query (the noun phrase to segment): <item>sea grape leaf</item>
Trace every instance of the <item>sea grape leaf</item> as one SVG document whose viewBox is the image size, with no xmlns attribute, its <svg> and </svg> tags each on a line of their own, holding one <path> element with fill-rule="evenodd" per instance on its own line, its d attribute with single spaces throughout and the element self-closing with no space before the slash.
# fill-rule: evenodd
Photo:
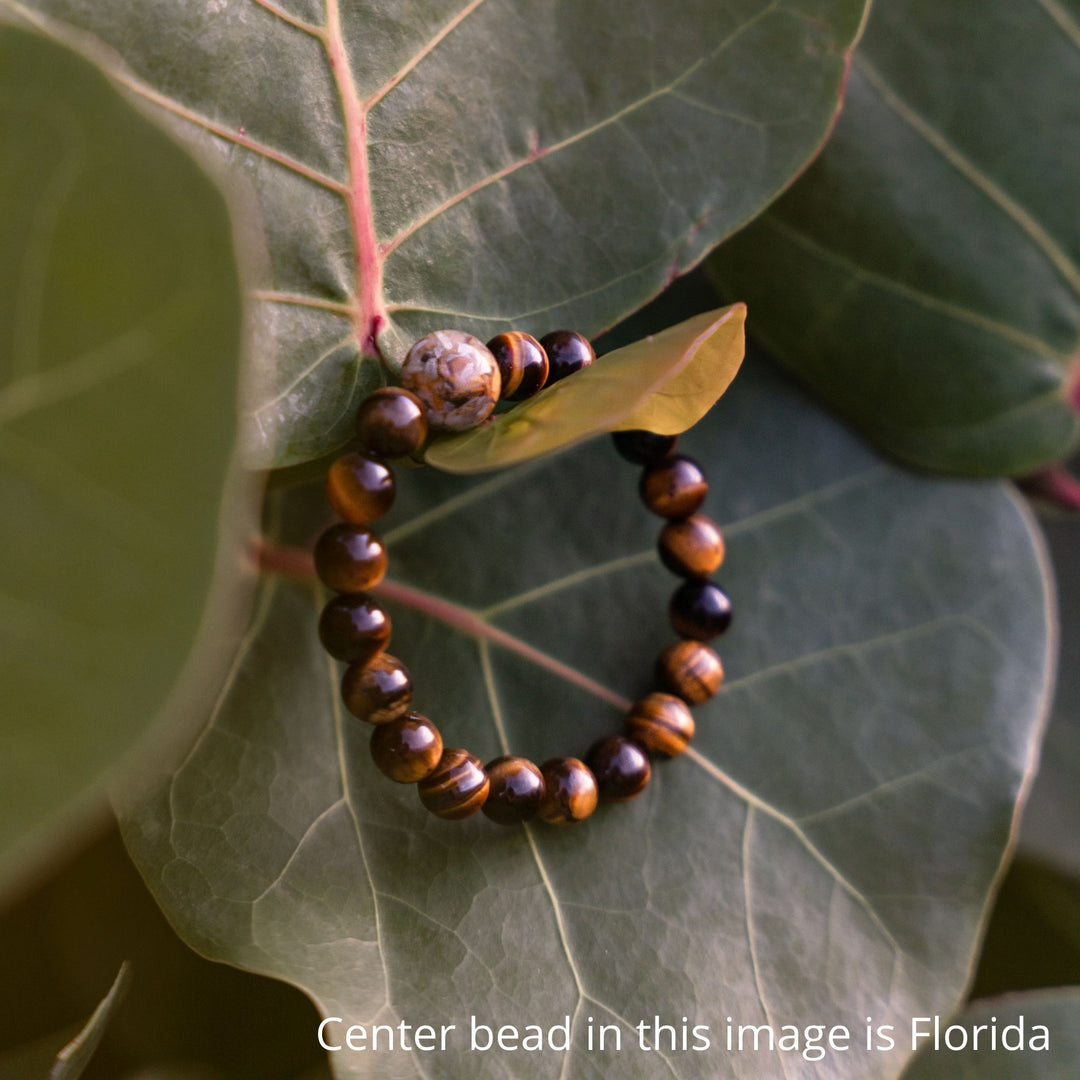
<svg viewBox="0 0 1080 1080">
<path fill-rule="evenodd" d="M 607 354 L 590 367 L 541 391 L 538 395 L 475 429 L 431 442 L 424 455 L 426 462 L 451 473 L 472 473 L 515 464 L 573 444 L 601 432 L 642 429 L 664 434 L 681 434 L 700 420 L 730 385 L 744 357 L 745 305 L 737 304 L 719 311 L 709 311 Z"/>
<path fill-rule="evenodd" d="M 218 709 L 169 782 L 123 807 L 124 840 L 177 930 L 201 953 L 296 983 L 325 1014 L 359 1022 L 458 1024 L 446 1053 L 332 1053 L 338 1076 L 778 1077 L 896 1077 L 906 1056 L 852 1052 L 815 1064 L 765 1051 L 729 1056 L 720 1043 L 725 1016 L 744 1023 L 901 1022 L 913 1013 L 953 1011 L 965 987 L 986 906 L 1031 772 L 1051 679 L 1051 611 L 1040 541 L 1024 505 L 1004 484 L 948 482 L 910 475 L 883 462 L 762 362 L 752 359 L 710 415 L 682 440 L 713 480 L 708 511 L 727 524 L 728 557 L 722 576 L 738 610 L 734 627 L 720 643 L 728 678 L 719 696 L 698 710 L 695 748 L 663 766 L 637 801 L 604 808 L 578 829 L 500 828 L 484 818 L 444 823 L 423 811 L 412 788 L 387 782 L 369 761 L 367 728 L 339 708 L 338 673 L 314 637 L 321 590 L 283 577 L 266 578 L 251 628 Z M 596 737 L 618 731 L 627 703 L 650 687 L 653 657 L 673 638 L 663 614 L 673 581 L 655 558 L 656 523 L 634 497 L 636 474 L 604 439 L 476 482 L 422 469 L 403 477 L 387 531 L 393 578 L 380 588 L 394 619 L 393 652 L 406 660 L 418 689 L 414 705 L 440 725 L 446 740 L 487 760 L 510 748 L 535 760 L 584 750 Z M 573 1024 L 571 1053 L 469 1052 L 470 1015 L 487 1024 Z M 655 1017 L 711 1025 L 712 1050 L 655 1054 L 632 1049 L 630 1024 Z M 308 537 L 324 513 L 318 489 L 297 489 L 285 500 L 281 538 Z M 589 1019 L 620 1028 L 625 1049 L 586 1050 Z"/>
<path fill-rule="evenodd" d="M 1016 475 L 1063 456 L 1077 439 L 1080 404 L 1080 194 L 1073 179 L 1080 170 L 1080 94 L 1080 5 L 1074 0 L 878 0 L 854 61 L 843 115 L 825 153 L 770 211 L 719 250 L 709 266 L 725 293 L 749 303 L 754 333 L 793 371 L 884 449 L 917 466 L 968 474 Z"/>
<path fill-rule="evenodd" d="M 131 107 L 89 62 L 33 33 L 0 25 L 0 370 L 0 703 L 0 887 L 41 858 L 63 829 L 82 821 L 107 769 L 131 749 L 183 674 L 186 693 L 198 695 L 199 673 L 221 668 L 210 640 L 195 653 L 192 644 L 204 614 L 219 634 L 235 621 L 237 575 L 221 580 L 209 608 L 220 515 L 236 428 L 236 374 L 240 343 L 240 290 L 225 200 L 217 187 L 174 141 Z M 181 707 L 195 699 L 179 697 L 170 725 L 178 731 L 192 722 Z"/>
<path fill-rule="evenodd" d="M 261 206 L 270 266 L 256 293 L 261 342 L 255 354 L 258 388 L 246 430 L 250 460 L 279 467 L 325 454 L 349 438 L 355 405 L 386 377 L 376 352 L 395 370 L 412 339 L 447 325 L 487 338 L 511 327 L 542 333 L 566 325 L 591 335 L 642 304 L 775 197 L 822 143 L 836 110 L 866 0 L 546 0 L 522 4 L 516 0 L 181 0 L 148 6 L 120 0 L 0 0 L 0 6 L 39 13 L 91 33 L 118 51 L 117 79 L 170 115 L 191 136 L 208 142 L 250 180 Z"/>
</svg>

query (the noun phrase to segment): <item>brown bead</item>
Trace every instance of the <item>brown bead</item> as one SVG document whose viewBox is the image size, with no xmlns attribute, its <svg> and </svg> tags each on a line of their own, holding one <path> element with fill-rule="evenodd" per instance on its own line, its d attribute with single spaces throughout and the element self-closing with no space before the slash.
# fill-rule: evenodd
<svg viewBox="0 0 1080 1080">
<path fill-rule="evenodd" d="M 726 547 L 720 530 L 711 519 L 703 515 L 696 514 L 683 520 L 669 522 L 661 531 L 658 543 L 658 548 L 661 561 L 672 573 L 689 578 L 705 578 L 715 572 L 723 562 Z"/>
<path fill-rule="evenodd" d="M 360 719 L 376 725 L 381 725 L 398 718 L 407 712 L 412 698 L 413 687 L 409 673 L 400 660 L 386 653 L 381 653 L 366 663 L 353 664 L 345 670 L 341 686 L 342 699 L 350 713 Z"/>
<path fill-rule="evenodd" d="M 361 593 L 335 596 L 325 606 L 319 620 L 319 637 L 325 649 L 335 658 L 350 663 L 364 663 L 382 650 L 391 637 L 391 621 L 388 615 L 372 597 Z"/>
<path fill-rule="evenodd" d="M 544 791 L 538 811 L 540 819 L 550 824 L 570 824 L 580 822 L 592 814 L 598 802 L 598 791 L 596 779 L 590 769 L 579 759 L 571 757 L 562 757 L 549 760 L 540 767 L 544 782 Z"/>
<path fill-rule="evenodd" d="M 440 817 L 450 819 L 460 819 L 471 815 L 481 809 L 488 795 L 490 783 L 480 760 L 463 749 L 452 748 L 445 750 L 435 770 L 420 783 L 418 788 L 421 801 L 428 810 Z"/>
<path fill-rule="evenodd" d="M 595 776 L 600 798 L 606 801 L 626 801 L 633 798 L 643 790 L 651 775 L 651 768 L 647 752 L 635 742 L 621 736 L 612 736 L 598 741 L 591 746 L 585 760 Z"/>
<path fill-rule="evenodd" d="M 682 519 L 690 516 L 698 509 L 706 497 L 708 486 L 704 474 L 696 461 L 684 455 L 672 455 L 643 470 L 639 487 L 641 497 L 648 509 L 662 517 L 670 519 Z"/>
<path fill-rule="evenodd" d="M 673 594 L 669 607 L 669 618 L 674 629 L 682 637 L 705 641 L 720 635 L 730 626 L 733 614 L 732 604 L 728 596 L 719 586 L 707 581 L 686 581 Z"/>
<path fill-rule="evenodd" d="M 326 484 L 326 496 L 331 507 L 340 517 L 355 524 L 367 524 L 386 513 L 394 502 L 395 486 L 392 471 L 379 459 L 361 452 L 351 452 L 337 459 L 328 470 Z"/>
<path fill-rule="evenodd" d="M 627 735 L 645 748 L 652 757 L 673 758 L 684 752 L 693 737 L 695 729 L 694 721 L 686 704 L 680 698 L 664 693 L 651 693 L 633 704 L 627 719 Z"/>
<path fill-rule="evenodd" d="M 514 756 L 501 756 L 488 763 L 484 768 L 491 785 L 483 807 L 484 814 L 499 824 L 512 825 L 527 821 L 537 812 L 544 792 L 544 780 L 539 768 L 526 758 Z"/>
<path fill-rule="evenodd" d="M 724 677 L 724 673 L 720 658 L 714 650 L 700 641 L 692 640 L 682 640 L 666 648 L 660 655 L 657 662 L 657 676 L 664 687 L 692 706 L 706 701 L 716 693 Z"/>
<path fill-rule="evenodd" d="M 370 453 L 391 458 L 412 454 L 422 446 L 427 437 L 428 425 L 422 403 L 416 395 L 401 387 L 383 387 L 369 395 L 359 406 L 356 419 L 356 428 L 360 444 Z"/>
<path fill-rule="evenodd" d="M 673 451 L 678 441 L 678 435 L 664 435 L 639 429 L 614 432 L 612 437 L 617 452 L 626 460 L 638 465 L 650 465 L 665 457 Z"/>
<path fill-rule="evenodd" d="M 387 566 L 387 555 L 383 544 L 375 534 L 363 526 L 347 523 L 340 523 L 325 530 L 318 540 L 314 550 L 315 567 L 319 578 L 332 590 L 342 593 L 357 593 L 373 587 L 384 577 Z"/>
<path fill-rule="evenodd" d="M 372 734 L 370 748 L 373 760 L 383 774 L 398 783 L 412 783 L 420 781 L 431 774 L 439 763 L 443 752 L 442 736 L 430 720 L 418 713 L 412 713 L 376 727 Z"/>
<path fill-rule="evenodd" d="M 548 378 L 549 364 L 547 355 L 540 343 L 532 336 L 519 331 L 510 331 L 498 335 L 488 342 L 487 347 L 493 354 L 499 367 L 502 381 L 501 398 L 505 400 L 520 401 L 535 395 L 545 384 Z"/>
<path fill-rule="evenodd" d="M 546 353 L 549 361 L 548 386 L 591 365 L 595 359 L 595 353 L 587 338 L 577 332 L 569 330 L 559 330 L 548 334 L 540 339 L 540 344 Z"/>
</svg>

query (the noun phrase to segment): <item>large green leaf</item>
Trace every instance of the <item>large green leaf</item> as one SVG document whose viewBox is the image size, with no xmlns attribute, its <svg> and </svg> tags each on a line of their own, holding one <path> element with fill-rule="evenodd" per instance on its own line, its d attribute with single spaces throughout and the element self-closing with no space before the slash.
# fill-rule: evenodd
<svg viewBox="0 0 1080 1080">
<path fill-rule="evenodd" d="M 174 116 L 193 137 L 202 136 L 248 177 L 261 203 L 269 260 L 259 302 L 258 390 L 247 430 L 253 460 L 281 465 L 325 454 L 350 436 L 353 407 L 385 375 L 371 354 L 379 350 L 394 369 L 411 339 L 445 324 L 488 337 L 513 325 L 533 332 L 569 325 L 591 334 L 637 307 L 775 197 L 821 143 L 833 116 L 866 0 L 529 0 L 286 0 L 182 0 L 150 5 L 121 0 L 0 0 L 13 9 L 26 5 L 96 35 L 121 53 L 123 83 Z"/>
<path fill-rule="evenodd" d="M 885 449 L 916 465 L 971 474 L 1018 474 L 1062 456 L 1077 439 L 1080 395 L 1080 197 L 1074 178 L 1080 170 L 1080 3 L 1063 0 L 879 0 L 852 68 L 845 109 L 829 148 L 792 190 L 756 223 L 721 248 L 709 265 L 726 292 L 750 304 L 751 328 L 787 365 Z"/>
<path fill-rule="evenodd" d="M 1006 487 L 914 478 L 881 462 L 771 371 L 752 360 L 707 419 L 684 439 L 714 479 L 710 511 L 728 524 L 725 581 L 739 612 L 723 647 L 728 685 L 699 715 L 696 751 L 658 770 L 638 801 L 604 809 L 577 830 L 501 829 L 482 817 L 454 824 L 427 815 L 412 789 L 386 782 L 368 759 L 368 726 L 350 720 L 337 705 L 337 672 L 315 640 L 319 589 L 282 578 L 268 579 L 228 689 L 205 732 L 166 784 L 124 812 L 125 840 L 177 929 L 200 951 L 302 986 L 326 1014 L 354 1020 L 458 1024 L 458 1049 L 435 1055 L 341 1053 L 332 1056 L 340 1076 L 716 1076 L 895 1077 L 902 1058 L 854 1052 L 815 1066 L 764 1053 L 730 1057 L 716 1041 L 727 1014 L 749 1023 L 903 1021 L 913 1010 L 952 1011 L 967 980 L 980 923 L 1032 763 L 1049 686 L 1051 630 L 1041 549 L 1026 512 Z M 604 441 L 476 483 L 422 469 L 403 476 L 390 530 L 394 648 L 414 672 L 418 706 L 440 724 L 448 741 L 490 759 L 507 747 L 535 758 L 582 752 L 595 736 L 619 730 L 621 710 L 649 685 L 652 657 L 672 638 L 662 613 L 673 582 L 654 557 L 655 523 L 636 500 L 636 474 Z M 621 1027 L 655 1015 L 712 1025 L 711 1053 L 589 1053 L 582 1048 L 589 1017 Z M 556 1054 L 472 1053 L 461 1047 L 472 1014 L 485 1022 L 550 1025 L 571 1016 L 576 1047 L 561 1067 Z M 302 489 L 288 500 L 284 539 L 307 536 L 324 512 L 318 491 Z"/>
<path fill-rule="evenodd" d="M 236 368 L 240 344 L 240 296 L 226 207 L 220 191 L 173 141 L 130 107 L 99 72 L 79 56 L 22 30 L 0 27 L 0 481 L 0 865 L 3 886 L 21 863 L 38 858 L 61 810 L 70 824 L 86 813 L 88 795 L 109 767 L 133 746 L 178 678 L 195 694 L 202 668 L 222 666 L 209 641 L 196 656 L 191 646 L 204 615 L 221 634 L 237 598 L 224 578 L 209 609 L 221 507 L 236 428 Z M 191 724 L 178 697 L 170 726 Z"/>
</svg>

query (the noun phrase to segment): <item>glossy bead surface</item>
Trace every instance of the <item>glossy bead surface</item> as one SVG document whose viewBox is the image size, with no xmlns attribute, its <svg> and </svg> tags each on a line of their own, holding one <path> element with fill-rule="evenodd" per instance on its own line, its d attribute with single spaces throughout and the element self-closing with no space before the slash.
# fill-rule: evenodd
<svg viewBox="0 0 1080 1080">
<path fill-rule="evenodd" d="M 540 767 L 544 782 L 544 791 L 538 810 L 539 818 L 549 824 L 572 824 L 582 821 L 594 812 L 598 801 L 598 789 L 596 780 L 591 770 L 579 759 L 571 757 L 559 757 L 546 762 Z"/>
<path fill-rule="evenodd" d="M 384 648 L 391 636 L 391 622 L 389 616 L 372 597 L 362 594 L 337 595 L 326 604 L 320 617 L 318 631 L 323 646 L 334 658 L 350 663 L 362 663 L 373 657 Z"/>
<path fill-rule="evenodd" d="M 693 737 L 695 729 L 694 721 L 687 706 L 680 698 L 664 693 L 652 693 L 634 703 L 627 717 L 627 734 L 653 757 L 672 758 L 683 753 Z"/>
<path fill-rule="evenodd" d="M 549 363 L 548 386 L 591 365 L 595 359 L 595 353 L 587 338 L 577 332 L 569 330 L 559 330 L 548 334 L 540 339 L 540 344 L 546 353 Z"/>
<path fill-rule="evenodd" d="M 448 819 L 460 819 L 471 815 L 481 809 L 487 797 L 490 783 L 480 760 L 463 749 L 445 749 L 436 769 L 419 784 L 419 796 L 424 806 L 437 816 Z"/>
<path fill-rule="evenodd" d="M 381 652 L 366 663 L 351 664 L 346 670 L 342 679 L 341 690 L 343 702 L 350 713 L 357 718 L 376 725 L 384 724 L 403 716 L 409 709 L 413 692 L 413 684 L 405 665 L 395 657 Z"/>
<path fill-rule="evenodd" d="M 683 520 L 670 522 L 662 529 L 658 542 L 659 555 L 663 565 L 673 573 L 686 578 L 705 578 L 715 572 L 723 562 L 726 547 L 720 530 L 707 516 L 695 514 Z"/>
<path fill-rule="evenodd" d="M 546 352 L 535 338 L 522 332 L 510 331 L 498 335 L 486 344 L 499 366 L 501 378 L 501 397 L 505 400 L 518 401 L 527 399 L 537 393 L 547 382 L 549 371 L 549 362 Z"/>
<path fill-rule="evenodd" d="M 689 517 L 698 509 L 706 497 L 708 486 L 703 471 L 693 459 L 683 455 L 672 455 L 645 469 L 642 474 L 639 486 L 640 495 L 647 508 L 661 517 L 678 520 Z"/>
<path fill-rule="evenodd" d="M 673 595 L 669 609 L 669 615 L 672 626 L 682 637 L 703 641 L 709 640 L 723 633 L 732 621 L 732 605 L 726 593 L 717 585 L 704 581 L 688 581 L 678 588 Z"/>
<path fill-rule="evenodd" d="M 383 387 L 369 395 L 359 406 L 356 419 L 356 429 L 360 443 L 368 452 L 385 457 L 394 458 L 412 454 L 422 446 L 427 437 L 428 425 L 422 402 L 416 395 L 401 387 Z"/>
<path fill-rule="evenodd" d="M 326 497 L 331 507 L 340 517 L 354 524 L 366 524 L 377 519 L 389 510 L 395 498 L 395 483 L 391 470 L 379 459 L 361 452 L 352 452 L 339 457 L 329 468 L 326 481 Z"/>
<path fill-rule="evenodd" d="M 638 465 L 650 465 L 665 457 L 673 451 L 678 441 L 678 435 L 663 435 L 648 431 L 639 429 L 626 431 L 615 431 L 612 436 L 614 445 L 618 453 L 626 460 Z"/>
<path fill-rule="evenodd" d="M 698 705 L 710 699 L 717 691 L 723 680 L 724 675 L 721 660 L 716 652 L 702 642 L 693 640 L 682 640 L 671 645 L 662 652 L 657 661 L 657 678 L 666 689 L 691 705 Z"/>
<path fill-rule="evenodd" d="M 430 427 L 458 431 L 470 429 L 480 424 L 491 414 L 500 395 L 501 377 L 495 358 L 481 341 L 463 332 L 448 330 L 428 334 L 413 345 L 405 359 L 400 374 L 401 383 L 422 401 Z"/>
<path fill-rule="evenodd" d="M 643 748 L 629 739 L 621 736 L 612 736 L 595 742 L 587 753 L 586 762 L 595 776 L 600 799 L 607 801 L 626 801 L 633 798 L 643 790 L 652 774 L 648 756 Z"/>
<path fill-rule="evenodd" d="M 412 713 L 376 727 L 371 736 L 370 749 L 373 760 L 383 774 L 398 783 L 415 783 L 430 775 L 440 762 L 443 751 L 443 743 L 439 731 L 431 721 L 420 714 Z"/>
<path fill-rule="evenodd" d="M 499 824 L 512 825 L 529 820 L 538 810 L 544 791 L 544 780 L 539 768 L 529 760 L 519 756 L 502 756 L 488 763 L 484 768 L 490 783 L 489 791 L 483 806 L 483 813 Z"/>
<path fill-rule="evenodd" d="M 376 585 L 384 576 L 387 566 L 387 555 L 383 544 L 375 534 L 363 526 L 350 523 L 339 523 L 324 531 L 315 545 L 314 556 L 316 572 L 321 581 L 334 591 L 341 593 L 361 592 Z"/>
</svg>

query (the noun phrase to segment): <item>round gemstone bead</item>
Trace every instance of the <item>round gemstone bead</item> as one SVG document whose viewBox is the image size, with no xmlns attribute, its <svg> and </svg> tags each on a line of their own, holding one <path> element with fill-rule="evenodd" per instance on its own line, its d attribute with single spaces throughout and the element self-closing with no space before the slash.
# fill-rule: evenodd
<svg viewBox="0 0 1080 1080">
<path fill-rule="evenodd" d="M 340 593 L 356 593 L 371 588 L 384 577 L 387 566 L 387 555 L 381 540 L 364 526 L 341 522 L 324 531 L 315 545 L 314 558 L 317 575 L 330 589 Z"/>
<path fill-rule="evenodd" d="M 568 330 L 559 330 L 548 334 L 540 339 L 540 344 L 546 353 L 549 361 L 548 386 L 591 365 L 595 359 L 595 353 L 587 338 L 577 332 Z"/>
<path fill-rule="evenodd" d="M 661 531 L 658 543 L 658 549 L 661 561 L 672 572 L 685 578 L 705 578 L 715 572 L 723 562 L 726 547 L 720 530 L 707 516 L 696 514 L 682 520 L 669 522 Z"/>
<path fill-rule="evenodd" d="M 499 824 L 510 825 L 521 823 L 533 817 L 538 810 L 544 791 L 544 780 L 539 768 L 529 760 L 515 756 L 502 756 L 488 763 L 484 768 L 490 783 L 488 795 L 483 805 L 483 813 Z"/>
<path fill-rule="evenodd" d="M 640 465 L 650 465 L 665 457 L 673 451 L 678 441 L 678 435 L 663 435 L 644 430 L 635 429 L 627 431 L 615 431 L 612 436 L 615 448 L 622 457 L 632 463 Z"/>
<path fill-rule="evenodd" d="M 629 739 L 621 736 L 612 736 L 595 742 L 587 753 L 586 760 L 596 779 L 600 799 L 607 801 L 626 801 L 633 798 L 643 790 L 651 775 L 651 767 L 647 753 L 641 746 Z"/>
<path fill-rule="evenodd" d="M 382 650 L 391 637 L 391 621 L 388 615 L 373 598 L 363 593 L 336 596 L 327 603 L 320 617 L 318 630 L 320 639 L 327 652 L 337 659 L 350 663 L 364 663 Z"/>
<path fill-rule="evenodd" d="M 728 628 L 732 619 L 732 606 L 727 594 L 718 586 L 708 581 L 687 581 L 674 592 L 669 609 L 669 615 L 672 626 L 683 637 L 706 641 L 718 636 Z"/>
<path fill-rule="evenodd" d="M 579 822 L 591 815 L 597 806 L 598 794 L 597 782 L 591 770 L 579 759 L 571 757 L 561 757 L 549 760 L 540 767 L 545 786 L 538 810 L 539 818 L 549 824 L 570 824 Z"/>
<path fill-rule="evenodd" d="M 480 760 L 463 749 L 451 748 L 445 750 L 435 770 L 420 783 L 418 789 L 421 801 L 428 810 L 440 817 L 450 819 L 460 819 L 471 815 L 481 809 L 488 795 L 490 783 Z"/>
<path fill-rule="evenodd" d="M 495 358 L 481 341 L 463 332 L 449 330 L 433 332 L 417 341 L 406 356 L 400 374 L 401 383 L 421 400 L 431 427 L 455 431 L 466 430 L 479 425 L 491 414 L 500 395 L 501 377 Z"/>
<path fill-rule="evenodd" d="M 627 717 L 627 734 L 636 742 L 645 748 L 652 757 L 673 758 L 683 753 L 693 737 L 695 729 L 694 721 L 686 704 L 680 698 L 664 693 L 652 693 L 634 703 Z"/>
<path fill-rule="evenodd" d="M 700 507 L 706 496 L 708 485 L 702 470 L 696 461 L 684 455 L 672 455 L 645 469 L 642 474 L 639 487 L 640 495 L 647 508 L 661 517 L 678 520 L 689 517 Z"/>
<path fill-rule="evenodd" d="M 401 387 L 384 387 L 370 394 L 359 406 L 356 419 L 356 428 L 360 444 L 370 453 L 390 458 L 402 457 L 413 453 L 423 445 L 428 433 L 428 425 L 422 402 L 416 395 Z"/>
<path fill-rule="evenodd" d="M 682 640 L 666 648 L 657 659 L 657 677 L 664 687 L 690 705 L 702 704 L 716 693 L 723 680 L 724 674 L 721 660 L 715 651 L 700 641 Z"/>
<path fill-rule="evenodd" d="M 395 482 L 391 471 L 379 458 L 360 452 L 352 452 L 339 457 L 331 466 L 327 473 L 326 496 L 331 507 L 340 517 L 354 524 L 366 524 L 379 518 L 389 510 L 395 498 Z"/>
<path fill-rule="evenodd" d="M 378 725 L 397 719 L 408 711 L 412 698 L 413 688 L 410 676 L 404 664 L 396 658 L 386 653 L 380 653 L 366 663 L 351 664 L 345 671 L 341 687 L 342 699 L 348 711 L 359 719 Z"/>
<path fill-rule="evenodd" d="M 518 401 L 527 399 L 537 393 L 547 382 L 549 371 L 549 362 L 546 352 L 535 338 L 522 332 L 510 331 L 498 335 L 486 344 L 499 366 L 501 378 L 501 397 L 505 400 Z"/>
<path fill-rule="evenodd" d="M 420 714 L 412 713 L 376 727 L 372 734 L 370 748 L 373 760 L 382 773 L 398 783 L 412 783 L 420 781 L 433 772 L 442 757 L 443 743 L 439 731 L 431 721 Z"/>
</svg>

